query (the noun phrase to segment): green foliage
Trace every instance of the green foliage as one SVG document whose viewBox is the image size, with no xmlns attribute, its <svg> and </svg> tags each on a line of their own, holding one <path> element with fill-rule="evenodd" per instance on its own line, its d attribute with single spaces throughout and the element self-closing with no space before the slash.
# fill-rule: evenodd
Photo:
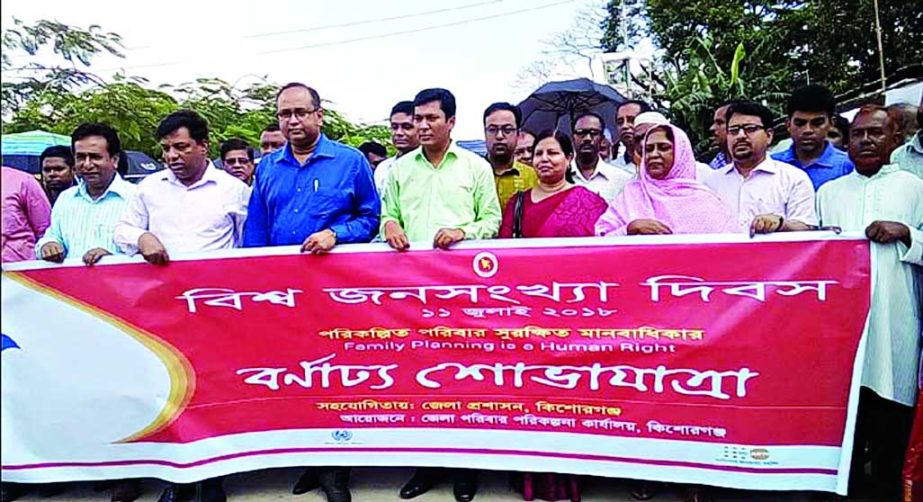
<svg viewBox="0 0 923 502">
<path fill-rule="evenodd" d="M 4 117 L 3 132 L 17 132 L 38 129 L 69 135 L 81 122 L 104 122 L 116 128 L 125 149 L 140 150 L 156 158 L 160 158 L 160 148 L 155 133 L 159 121 L 171 112 L 183 108 L 195 110 L 209 120 L 212 157 L 218 156 L 221 142 L 236 136 L 255 146 L 263 129 L 275 120 L 275 96 L 278 86 L 266 82 L 239 88 L 217 78 L 203 78 L 177 85 L 164 85 L 157 89 L 149 88 L 144 80 L 116 75 L 110 83 L 81 72 L 86 78 L 76 78 L 74 73 L 64 80 L 56 69 L 33 69 L 28 78 L 29 85 L 3 83 Z M 92 57 L 104 51 L 119 55 L 120 37 L 112 33 L 101 33 L 98 27 L 82 30 L 55 22 L 39 21 L 33 28 L 16 21 L 16 29 L 5 31 L 1 37 L 7 49 L 34 54 L 45 44 L 54 44 L 54 51 L 68 62 L 78 61 L 89 66 Z M 384 126 L 370 126 L 351 123 L 334 110 L 325 110 L 323 130 L 330 138 L 356 146 L 368 140 L 375 140 L 383 144 L 390 143 L 390 129 Z M 4 72 L 11 58 L 5 51 L 3 56 Z"/>
<path fill-rule="evenodd" d="M 706 129 L 714 109 L 725 99 L 740 97 L 766 101 L 771 108 L 779 109 L 790 90 L 808 83 L 824 84 L 837 94 L 879 79 L 878 51 L 875 35 L 873 2 L 869 0 L 699 0 L 688 2 L 669 0 L 610 0 L 601 45 L 608 50 L 624 50 L 623 28 L 628 31 L 628 46 L 636 45 L 643 37 L 651 37 L 663 53 L 655 71 L 667 87 L 653 97 L 674 110 L 696 132 Z M 886 73 L 923 61 L 923 1 L 879 0 Z M 623 27 L 621 14 L 623 1 L 627 12 Z"/>
</svg>

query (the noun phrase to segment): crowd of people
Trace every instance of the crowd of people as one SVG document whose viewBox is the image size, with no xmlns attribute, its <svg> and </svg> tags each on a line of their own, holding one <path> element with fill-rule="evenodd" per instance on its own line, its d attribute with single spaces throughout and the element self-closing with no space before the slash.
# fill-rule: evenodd
<svg viewBox="0 0 923 502">
<path fill-rule="evenodd" d="M 324 253 L 341 244 L 381 241 L 400 252 L 428 242 L 442 250 L 468 239 L 621 236 L 668 234 L 767 233 L 831 229 L 864 233 L 878 256 L 851 478 L 853 490 L 867 484 L 884 500 L 896 500 L 901 488 L 900 473 L 919 387 L 923 245 L 923 113 L 918 107 L 909 117 L 906 108 L 863 105 L 848 124 L 836 114 L 836 104 L 830 91 L 815 84 L 794 91 L 787 104 L 785 122 L 792 145 L 772 155 L 775 118 L 766 105 L 744 101 L 727 102 L 715 111 L 712 129 L 718 153 L 708 163 L 698 162 L 687 134 L 643 101 L 625 101 L 611 117 L 585 111 L 574 116 L 570 135 L 557 130 L 524 131 L 520 109 L 508 103 L 496 102 L 483 111 L 486 157 L 461 148 L 452 138 L 456 112 L 455 98 L 447 89 L 427 89 L 391 109 L 392 157 L 382 145 L 368 144 L 356 150 L 323 134 L 324 110 L 318 91 L 300 82 L 282 86 L 276 97 L 278 122 L 262 132 L 258 164 L 252 146 L 236 138 L 220 145 L 221 169 L 209 160 L 209 123 L 193 110 L 181 110 L 164 117 L 156 131 L 167 169 L 152 174 L 136 185 L 126 182 L 118 172 L 123 154 L 118 132 L 106 124 L 86 123 L 73 130 L 71 147 L 51 147 L 42 154 L 42 184 L 29 174 L 3 166 L 3 262 L 80 258 L 88 267 L 113 254 L 140 255 L 150 264 L 165 265 L 177 254 L 234 248 L 298 245 L 304 253 Z M 455 499 L 466 502 L 476 497 L 477 477 L 475 470 L 419 468 L 399 493 L 405 500 L 422 495 L 444 479 L 453 479 Z M 322 487 L 330 502 L 350 501 L 348 467 L 309 468 L 293 488 L 296 494 Z M 526 498 L 579 500 L 579 485 L 573 476 L 521 475 L 518 483 Z M 190 500 L 196 495 L 209 502 L 226 500 L 220 478 L 193 484 L 171 484 L 159 498 L 163 502 Z M 112 500 L 126 502 L 140 496 L 135 479 L 112 483 Z M 33 486 L 3 483 L 3 502 L 11 501 Z M 633 492 L 638 499 L 655 496 L 657 484 L 639 482 Z M 614 122 L 615 142 L 606 125 Z M 52 493 L 60 485 L 38 487 Z M 701 491 L 690 486 L 692 498 Z"/>
</svg>

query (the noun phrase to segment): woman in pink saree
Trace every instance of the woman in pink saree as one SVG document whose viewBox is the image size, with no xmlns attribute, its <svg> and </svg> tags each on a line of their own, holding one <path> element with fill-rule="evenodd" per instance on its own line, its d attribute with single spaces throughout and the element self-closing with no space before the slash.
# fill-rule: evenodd
<svg viewBox="0 0 923 502">
<path fill-rule="evenodd" d="M 569 137 L 559 132 L 545 131 L 537 136 L 534 146 L 534 165 L 540 183 L 530 190 L 519 192 L 510 199 L 504 212 L 499 234 L 499 238 L 528 237 L 581 237 L 593 235 L 595 222 L 608 206 L 602 198 L 585 188 L 573 185 L 566 178 L 566 173 L 574 154 L 573 146 Z"/>
<path fill-rule="evenodd" d="M 739 233 L 740 229 L 734 218 L 721 201 L 711 190 L 696 181 L 695 161 L 690 141 L 682 130 L 672 125 L 660 125 L 651 129 L 645 137 L 645 149 L 639 178 L 628 183 L 595 225 L 596 235 L 677 234 Z"/>
</svg>

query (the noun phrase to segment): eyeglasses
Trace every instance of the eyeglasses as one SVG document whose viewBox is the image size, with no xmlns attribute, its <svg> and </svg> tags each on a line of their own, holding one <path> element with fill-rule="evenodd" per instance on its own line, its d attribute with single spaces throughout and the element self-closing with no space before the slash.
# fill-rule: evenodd
<svg viewBox="0 0 923 502">
<path fill-rule="evenodd" d="M 761 130 L 767 129 L 764 126 L 755 124 L 747 124 L 743 125 L 727 126 L 727 134 L 730 136 L 736 136 L 742 131 L 748 136 L 750 136 Z"/>
<path fill-rule="evenodd" d="M 281 110 L 276 113 L 277 119 L 283 120 L 290 119 L 293 115 L 299 119 L 304 119 L 308 115 L 317 111 L 317 108 L 311 110 L 298 108 L 299 109 L 285 110 Z"/>
<path fill-rule="evenodd" d="M 223 161 L 224 165 L 246 165 L 250 163 L 250 162 L 249 158 L 229 158 Z"/>
<path fill-rule="evenodd" d="M 517 132 L 517 128 L 510 126 L 506 126 L 500 127 L 491 125 L 485 128 L 485 132 L 490 135 L 495 136 L 501 131 L 505 136 L 511 136 Z"/>
<path fill-rule="evenodd" d="M 595 138 L 602 135 L 602 130 L 596 129 L 579 129 L 574 131 L 575 136 Z"/>
</svg>

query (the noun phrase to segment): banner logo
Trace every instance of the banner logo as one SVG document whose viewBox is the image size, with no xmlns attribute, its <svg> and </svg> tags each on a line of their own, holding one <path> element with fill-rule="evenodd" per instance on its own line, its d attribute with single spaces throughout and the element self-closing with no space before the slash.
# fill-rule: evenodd
<svg viewBox="0 0 923 502">
<path fill-rule="evenodd" d="M 475 255 L 473 262 L 473 269 L 476 275 L 482 278 L 490 278 L 496 275 L 499 270 L 499 263 L 497 258 L 493 253 L 487 252 L 482 252 Z"/>
</svg>

